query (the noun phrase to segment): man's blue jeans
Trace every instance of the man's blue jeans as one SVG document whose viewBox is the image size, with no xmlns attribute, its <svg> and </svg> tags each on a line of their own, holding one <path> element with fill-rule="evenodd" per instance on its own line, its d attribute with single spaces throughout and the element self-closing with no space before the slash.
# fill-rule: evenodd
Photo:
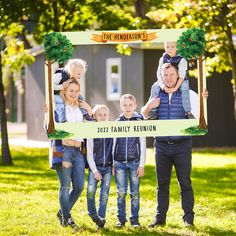
<svg viewBox="0 0 236 236">
<path fill-rule="evenodd" d="M 70 212 L 73 206 L 79 197 L 84 187 L 84 183 L 85 177 L 84 179 L 85 171 L 84 158 L 79 148 L 64 146 L 63 153 L 63 161 L 71 162 L 72 166 L 68 168 L 64 167 L 61 165 L 55 165 L 55 168 L 57 172 L 59 180 L 60 180 L 59 199 L 61 209 L 63 217 L 67 219 L 71 216 Z M 70 182 L 72 182 L 72 188 L 70 191 Z"/>
<path fill-rule="evenodd" d="M 162 221 L 165 221 L 169 205 L 169 189 L 171 177 L 172 167 L 173 165 L 175 168 L 178 181 L 181 191 L 181 196 L 182 208 L 184 212 L 184 216 L 183 219 L 189 222 L 193 222 L 194 214 L 193 210 L 194 204 L 194 199 L 190 176 L 191 174 L 192 147 L 192 139 L 186 139 L 181 141 L 172 143 L 170 142 L 155 141 L 156 161 L 156 172 L 158 184 L 157 197 L 157 211 L 156 218 Z"/>
<path fill-rule="evenodd" d="M 89 171 L 88 181 L 87 196 L 87 204 L 88 214 L 92 217 L 98 214 L 101 218 L 105 219 L 109 192 L 110 188 L 110 185 L 112 173 L 111 165 L 107 167 L 97 167 L 97 168 L 99 172 L 102 176 L 100 188 L 100 195 L 99 202 L 98 213 L 97 213 L 95 201 L 95 197 L 97 188 L 98 181 L 94 178 L 92 171 Z"/>
<path fill-rule="evenodd" d="M 136 161 L 123 162 L 115 161 L 115 177 L 118 193 L 117 201 L 118 211 L 118 215 L 117 215 L 120 222 L 126 222 L 126 197 L 128 185 L 128 178 L 130 182 L 131 209 L 131 214 L 130 219 L 131 223 L 135 223 L 138 222 L 139 215 L 140 201 L 140 192 L 139 194 L 140 179 L 137 175 L 137 170 L 139 166 L 139 160 L 134 160 Z"/>
</svg>

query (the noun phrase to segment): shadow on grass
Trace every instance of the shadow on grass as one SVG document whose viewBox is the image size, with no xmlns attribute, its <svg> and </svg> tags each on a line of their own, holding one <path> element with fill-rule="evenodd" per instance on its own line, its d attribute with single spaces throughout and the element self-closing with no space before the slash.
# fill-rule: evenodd
<svg viewBox="0 0 236 236">
<path fill-rule="evenodd" d="M 217 236 L 235 236 L 236 234 L 236 232 L 231 230 L 226 230 L 228 231 L 218 229 L 211 227 L 207 226 L 209 227 L 206 227 L 205 231 L 210 235 Z"/>
<path fill-rule="evenodd" d="M 0 168 L 6 169 L 10 169 L 12 168 L 13 170 L 18 169 L 25 169 L 30 170 L 28 169 L 35 170 L 42 170 L 49 169 L 48 154 L 48 149 L 44 148 L 38 148 L 40 149 L 34 148 L 14 147 L 15 148 L 11 148 L 11 152 L 12 158 L 14 164 L 12 166 L 8 166 L 0 165 Z"/>
<path fill-rule="evenodd" d="M 192 175 L 192 183 L 195 194 L 203 196 L 209 196 L 214 194 L 217 195 L 217 198 L 221 198 L 224 203 L 224 198 L 231 197 L 236 197 L 235 193 L 231 190 L 236 189 L 236 181 L 235 168 L 228 166 L 230 167 L 218 168 L 193 168 Z M 143 185 L 144 186 L 147 187 L 146 190 L 142 190 L 143 194 L 151 197 L 156 191 L 157 184 L 156 181 L 156 174 L 154 166 L 145 166 L 145 175 L 141 182 L 141 190 Z M 171 192 L 171 197 L 178 201 L 180 195 L 180 191 L 178 185 L 176 174 L 173 167 L 170 190 Z M 235 210 L 236 208 L 236 201 L 229 203 L 228 201 L 227 205 L 230 209 Z M 154 192 L 150 194 L 150 189 Z"/>
<path fill-rule="evenodd" d="M 193 148 L 193 153 L 196 154 L 200 153 L 201 154 L 219 155 L 221 154 L 222 155 L 230 155 L 236 157 L 236 148 L 234 147 L 230 148 L 230 147 L 228 148 L 221 148 L 223 149 L 219 148 Z"/>
<path fill-rule="evenodd" d="M 234 196 L 236 197 L 232 190 L 236 189 L 236 185 L 235 168 L 206 168 L 202 169 L 198 168 L 194 168 L 192 173 L 193 185 L 195 189 L 202 192 L 201 195 L 217 194 L 219 197 Z"/>
<path fill-rule="evenodd" d="M 143 236 L 147 235 L 154 236 L 162 235 L 175 236 L 179 236 L 183 234 L 181 233 L 179 234 L 167 232 L 168 231 L 164 231 L 164 228 L 160 230 L 159 228 L 151 229 L 145 227 L 137 228 L 139 229 L 134 229 L 130 227 L 125 227 L 121 229 L 110 229 L 112 228 L 106 229 L 106 228 L 98 230 L 94 230 L 86 228 L 86 230 L 92 233 L 97 233 L 95 232 L 101 233 L 98 235 L 132 235 Z"/>
</svg>

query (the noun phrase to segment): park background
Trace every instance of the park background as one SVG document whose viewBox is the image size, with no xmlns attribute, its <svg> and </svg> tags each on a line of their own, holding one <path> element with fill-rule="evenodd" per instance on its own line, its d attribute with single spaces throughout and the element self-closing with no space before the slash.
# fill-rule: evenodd
<svg viewBox="0 0 236 236">
<path fill-rule="evenodd" d="M 235 101 L 236 67 L 236 4 L 234 0 L 186 1 L 160 1 L 156 0 L 114 1 L 95 1 L 87 0 L 79 1 L 49 0 L 23 1 L 19 0 L 11 1 L 1 0 L 0 5 L 0 46 L 1 51 L 0 64 L 0 107 L 1 129 L 1 157 L 3 165 L 0 166 L 0 235 L 64 235 L 70 231 L 60 227 L 55 216 L 58 208 L 57 195 L 58 184 L 56 175 L 53 171 L 49 170 L 47 158 L 48 154 L 46 136 L 43 130 L 44 84 L 44 55 L 42 46 L 44 34 L 51 31 L 120 30 L 171 28 L 185 28 L 200 27 L 206 31 L 206 67 L 208 72 L 207 87 L 209 92 L 208 107 L 208 113 L 209 133 L 203 137 L 194 137 L 193 168 L 193 185 L 195 190 L 196 204 L 196 228 L 192 230 L 184 230 L 181 219 L 181 212 L 179 200 L 179 190 L 174 177 L 171 184 L 171 202 L 167 227 L 151 230 L 145 227 L 153 220 L 155 212 L 155 194 L 156 186 L 153 149 L 148 149 L 146 175 L 143 179 L 141 190 L 141 223 L 145 228 L 140 231 L 135 231 L 128 226 L 123 231 L 115 230 L 114 225 L 116 220 L 115 193 L 114 180 L 112 186 L 108 212 L 108 227 L 110 231 L 101 231 L 101 235 L 144 235 L 235 235 L 236 207 L 235 177 L 236 143 Z M 155 80 L 155 72 L 158 60 L 163 52 L 162 48 L 143 50 L 140 57 L 145 58 L 138 68 L 133 68 L 134 74 L 141 71 L 143 87 L 140 96 L 143 102 L 147 99 L 150 87 Z M 91 235 L 97 233 L 87 216 L 84 191 L 73 212 L 75 219 L 84 230 L 83 235 Z M 121 45 L 112 49 L 112 53 L 117 57 L 127 58 L 131 50 Z M 88 97 L 89 88 L 94 86 L 92 78 L 86 78 L 85 90 Z M 191 78 L 190 82 L 194 88 L 197 79 Z M 122 92 L 129 92 L 129 88 L 122 87 Z M 80 50 L 78 49 L 75 57 L 80 57 Z M 101 63 L 97 59 L 97 68 Z M 81 51 L 82 55 L 86 56 L 86 52 Z M 152 56 L 145 57 L 148 53 Z M 26 148 L 22 146 L 32 146 Z"/>
</svg>

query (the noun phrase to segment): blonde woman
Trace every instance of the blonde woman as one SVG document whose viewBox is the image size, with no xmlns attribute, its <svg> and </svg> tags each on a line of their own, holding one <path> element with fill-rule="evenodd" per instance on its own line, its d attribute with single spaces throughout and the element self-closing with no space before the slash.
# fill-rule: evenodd
<svg viewBox="0 0 236 236">
<path fill-rule="evenodd" d="M 60 209 L 57 214 L 58 218 L 60 219 L 61 225 L 65 227 L 69 225 L 74 231 L 78 231 L 79 229 L 71 216 L 71 210 L 75 203 L 79 197 L 84 187 L 84 178 L 85 167 L 84 158 L 81 151 L 81 146 L 84 139 L 68 139 L 64 140 L 55 140 L 57 146 L 61 145 L 62 151 L 62 158 L 52 158 L 51 164 L 52 168 L 56 169 L 57 173 L 60 183 L 59 195 Z M 88 114 L 92 115 L 92 111 L 89 105 L 84 101 L 78 100 L 80 92 L 80 86 L 78 82 L 73 79 L 68 79 L 64 85 L 60 93 L 61 98 L 61 102 L 55 102 L 55 120 L 60 123 L 65 122 L 83 122 L 83 115 L 81 109 L 82 108 L 86 110 Z M 70 190 L 70 183 L 72 183 L 72 187 Z"/>
</svg>

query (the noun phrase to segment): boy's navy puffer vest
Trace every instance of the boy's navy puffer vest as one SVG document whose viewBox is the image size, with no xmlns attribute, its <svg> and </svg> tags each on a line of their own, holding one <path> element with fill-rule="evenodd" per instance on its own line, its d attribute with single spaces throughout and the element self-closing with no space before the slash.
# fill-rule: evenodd
<svg viewBox="0 0 236 236">
<path fill-rule="evenodd" d="M 61 77 L 62 77 L 61 81 L 59 83 L 60 86 L 62 84 L 70 78 L 68 73 L 62 68 L 60 68 L 56 70 L 55 73 L 55 74 L 60 73 L 61 73 Z M 54 90 L 54 94 L 59 94 L 60 92 L 61 91 Z"/>
<path fill-rule="evenodd" d="M 186 119 L 185 111 L 184 111 L 182 103 L 182 97 L 181 92 L 182 91 L 178 90 L 174 93 L 172 95 L 170 102 L 169 101 L 169 94 L 162 90 L 161 90 L 159 94 L 160 100 L 161 101 L 159 106 L 157 110 L 159 119 L 162 120 L 184 119 Z M 162 137 L 156 137 L 156 140 L 163 141 L 176 141 L 185 139 L 189 139 L 189 137 L 187 136 L 174 136 L 168 137 L 170 136 L 166 136 Z"/>
<path fill-rule="evenodd" d="M 111 138 L 98 138 L 94 139 L 94 149 L 93 153 L 94 159 L 96 166 L 112 166 L 112 153 L 113 139 Z"/>
<path fill-rule="evenodd" d="M 138 137 L 128 137 L 126 138 L 117 138 L 116 141 L 115 147 L 114 160 L 119 161 L 126 161 L 139 160 L 140 158 L 140 138 Z M 119 121 L 130 121 L 143 120 L 143 116 L 140 114 L 136 112 L 135 112 L 133 116 L 129 119 L 128 119 L 122 115 L 118 120 Z"/>
<path fill-rule="evenodd" d="M 175 57 L 171 57 L 166 53 L 164 53 L 163 56 L 163 64 L 166 63 L 170 63 L 176 67 L 177 69 L 178 67 L 178 66 L 180 62 L 183 57 L 182 57 L 179 55 L 173 56 Z M 187 80 L 188 78 L 188 71 L 186 71 L 186 75 L 184 79 Z"/>
</svg>

